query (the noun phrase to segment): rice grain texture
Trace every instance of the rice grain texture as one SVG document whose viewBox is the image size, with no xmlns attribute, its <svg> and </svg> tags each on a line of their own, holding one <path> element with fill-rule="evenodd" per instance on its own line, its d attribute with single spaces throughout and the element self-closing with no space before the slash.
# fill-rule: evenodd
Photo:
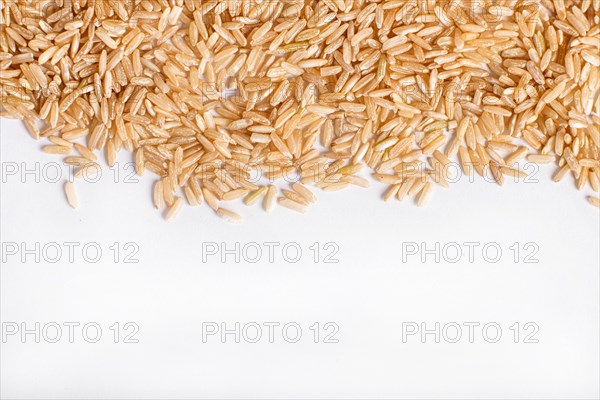
<svg viewBox="0 0 600 400">
<path fill-rule="evenodd" d="M 238 223 L 242 217 L 219 206 L 221 202 L 242 200 L 250 207 L 262 198 L 265 211 L 273 210 L 280 187 L 292 185 L 278 203 L 300 213 L 317 200 L 309 186 L 331 193 L 351 186 L 368 187 L 365 171 L 387 186 L 383 196 L 386 201 L 414 198 L 418 205 L 425 205 L 434 186 L 448 187 L 450 180 L 445 172 L 459 161 L 463 174 L 491 175 L 502 186 L 505 174 L 522 180 L 526 175 L 522 162 L 555 165 L 555 182 L 570 177 L 578 189 L 598 192 L 600 179 L 600 0 L 562 0 L 540 1 L 494 0 L 341 1 L 319 0 L 201 2 L 189 0 L 129 0 L 111 1 L 71 0 L 5 0 L 0 2 L 0 116 L 22 120 L 33 139 L 48 141 L 44 153 L 66 157 L 65 162 L 76 167 L 80 178 L 103 153 L 108 166 L 115 167 L 119 151 L 129 153 L 139 175 L 149 172 L 157 177 L 152 202 L 169 219 L 177 215 L 185 197 L 191 206 L 206 204 L 222 218 Z M 70 205 L 77 205 L 72 183 L 65 186 Z"/>
</svg>

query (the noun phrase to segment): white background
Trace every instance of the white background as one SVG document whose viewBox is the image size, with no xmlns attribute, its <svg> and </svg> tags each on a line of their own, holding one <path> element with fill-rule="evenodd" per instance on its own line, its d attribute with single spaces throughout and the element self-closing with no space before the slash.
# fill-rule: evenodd
<svg viewBox="0 0 600 400">
<path fill-rule="evenodd" d="M 166 224 L 151 203 L 151 175 L 130 184 L 106 169 L 100 183 L 80 183 L 77 188 L 82 206 L 77 212 L 68 207 L 62 188 L 64 179 L 51 183 L 59 158 L 45 155 L 18 122 L 2 120 L 0 127 L 2 171 L 1 198 L 1 240 L 5 251 L 13 243 L 29 248 L 54 242 L 96 243 L 104 251 L 99 263 L 86 262 L 78 246 L 73 264 L 66 254 L 55 264 L 42 254 L 39 263 L 31 256 L 2 254 L 0 311 L 3 327 L 76 323 L 74 342 L 70 344 L 66 326 L 57 344 L 42 338 L 36 343 L 34 334 L 6 336 L 1 344 L 1 397 L 7 399 L 62 398 L 405 398 L 597 398 L 599 394 L 599 279 L 600 211 L 590 206 L 569 178 L 557 185 L 549 180 L 554 167 L 542 168 L 536 175 L 539 183 L 508 183 L 504 189 L 480 179 L 471 184 L 465 179 L 446 190 L 437 187 L 428 206 L 421 210 L 411 202 L 386 204 L 381 200 L 382 186 L 375 183 L 369 190 L 354 188 L 337 193 L 318 193 L 319 202 L 304 216 L 279 208 L 268 216 L 258 205 L 250 209 L 238 203 L 230 206 L 246 218 L 245 225 L 235 226 L 218 219 L 205 205 L 195 209 L 186 207 L 175 221 Z M 304 251 L 299 263 L 286 262 L 279 246 L 272 264 L 265 253 L 257 264 L 229 257 L 224 264 L 217 255 L 202 263 L 203 244 L 215 242 L 232 247 L 253 242 L 295 243 Z M 423 263 L 418 255 L 403 257 L 403 245 L 425 242 L 429 248 L 454 242 L 497 243 L 503 252 L 499 263 L 486 262 L 479 246 L 472 264 L 466 254 L 458 263 L 436 262 L 432 254 Z M 209 322 L 228 325 L 271 322 L 280 323 L 270 344 L 266 326 L 258 343 L 215 335 L 203 342 L 203 324 Z M 432 328 L 452 323 L 464 326 L 459 343 L 450 343 L 454 330 L 436 344 L 434 335 L 403 337 L 403 327 L 412 322 Z M 138 343 L 114 343 L 112 324 L 136 323 Z M 116 242 L 122 247 L 131 241 L 139 246 L 136 264 L 124 263 L 123 251 L 115 264 L 110 246 Z M 315 243 L 336 243 L 338 263 L 324 263 L 322 251 L 316 264 L 310 247 Z M 539 246 L 538 263 L 523 263 L 523 248 L 516 263 L 510 247 L 515 242 L 522 246 L 531 242 Z M 103 329 L 98 343 L 87 343 L 80 328 L 91 321 Z M 298 343 L 287 343 L 280 328 L 291 321 L 303 329 Z M 489 343 L 480 328 L 490 322 L 503 328 L 497 343 Z M 337 325 L 336 343 L 324 343 L 324 323 Z M 537 325 L 536 343 L 524 343 L 525 323 Z M 471 344 L 465 322 L 479 323 Z M 314 343 L 313 323 L 320 323 L 319 343 Z M 23 175 L 23 170 L 37 168 L 41 179 L 38 184 L 35 173 Z M 518 344 L 514 339 L 513 323 L 520 323 Z M 120 163 L 131 161 L 124 153 Z"/>
</svg>

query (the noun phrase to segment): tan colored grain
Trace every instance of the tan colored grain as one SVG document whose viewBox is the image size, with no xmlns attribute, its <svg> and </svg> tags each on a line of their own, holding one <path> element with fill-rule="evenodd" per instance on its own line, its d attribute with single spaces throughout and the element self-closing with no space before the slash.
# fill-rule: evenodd
<svg viewBox="0 0 600 400">
<path fill-rule="evenodd" d="M 307 208 L 306 206 L 291 199 L 286 197 L 283 197 L 278 199 L 278 203 L 282 206 L 291 210 L 295 211 L 299 213 L 305 213 L 307 212 Z"/>
<path fill-rule="evenodd" d="M 252 206 L 253 205 L 261 199 L 266 194 L 268 190 L 268 186 L 263 186 L 258 189 L 247 195 L 247 196 L 244 200 L 244 204 L 248 206 Z"/>
<path fill-rule="evenodd" d="M 69 181 L 65 183 L 64 188 L 68 203 L 71 207 L 75 209 L 79 208 L 79 202 L 75 187 L 73 183 Z"/>
<path fill-rule="evenodd" d="M 270 212 L 272 211 L 274 207 L 277 200 L 277 187 L 273 185 L 270 185 L 266 193 L 264 200 L 264 207 L 265 211 Z"/>
<path fill-rule="evenodd" d="M 552 163 L 556 161 L 556 156 L 551 154 L 531 154 L 527 156 L 527 160 L 534 163 L 539 164 L 548 164 Z"/>
<path fill-rule="evenodd" d="M 159 180 L 159 181 L 155 182 L 153 189 L 153 203 L 155 208 L 158 209 L 162 209 L 164 206 L 163 184 L 163 182 Z"/>
<path fill-rule="evenodd" d="M 600 198 L 593 196 L 588 196 L 588 201 L 594 206 L 600 208 Z"/>
<path fill-rule="evenodd" d="M 165 220 L 169 221 L 173 220 L 180 212 L 182 208 L 183 204 L 183 200 L 181 197 L 177 197 L 174 201 L 173 203 L 168 209 L 165 215 Z"/>
<path fill-rule="evenodd" d="M 219 208 L 216 212 L 219 217 L 228 222 L 235 224 L 242 224 L 243 222 L 243 218 L 238 214 L 232 211 L 223 208 Z"/>
<path fill-rule="evenodd" d="M 433 187 L 431 183 L 427 182 L 420 191 L 418 195 L 417 202 L 418 207 L 422 207 L 426 204 L 429 199 L 430 198 Z"/>
</svg>

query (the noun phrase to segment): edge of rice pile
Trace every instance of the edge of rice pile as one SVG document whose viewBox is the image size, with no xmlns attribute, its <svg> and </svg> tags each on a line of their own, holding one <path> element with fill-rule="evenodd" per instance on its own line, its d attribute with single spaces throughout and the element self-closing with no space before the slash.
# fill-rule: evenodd
<svg viewBox="0 0 600 400">
<path fill-rule="evenodd" d="M 46 153 L 64 156 L 67 164 L 76 167 L 76 178 L 99 166 L 95 152 L 101 152 L 112 168 L 120 151 L 130 152 L 139 175 L 149 171 L 159 177 L 153 192 L 153 202 L 170 219 L 176 216 L 185 200 L 194 207 L 205 203 L 223 219 L 239 224 L 241 216 L 220 206 L 223 201 L 242 199 L 248 207 L 260 201 L 268 212 L 277 204 L 304 213 L 316 199 L 309 186 L 332 192 L 351 186 L 368 187 L 368 181 L 357 175 L 366 165 L 376 180 L 388 185 L 384 200 L 413 198 L 420 207 L 428 201 L 434 186 L 448 187 L 448 168 L 455 162 L 465 174 L 488 176 L 502 186 L 506 177 L 524 178 L 519 161 L 556 165 L 555 182 L 572 175 L 578 189 L 600 190 L 600 0 L 485 0 L 477 1 L 391 0 L 251 1 L 141 0 L 0 0 L 0 116 L 22 120 L 34 139 L 47 139 Z M 282 191 L 273 182 L 288 182 L 290 188 Z M 73 204 L 74 188 L 68 183 L 66 192 Z M 599 207 L 598 196 L 588 196 L 589 203 Z M 267 182 L 263 185 L 253 178 L 257 172 Z"/>
</svg>

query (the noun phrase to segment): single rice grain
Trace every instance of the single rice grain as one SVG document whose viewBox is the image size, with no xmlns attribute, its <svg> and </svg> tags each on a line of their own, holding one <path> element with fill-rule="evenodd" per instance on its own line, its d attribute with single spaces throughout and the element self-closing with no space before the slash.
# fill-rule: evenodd
<svg viewBox="0 0 600 400">
<path fill-rule="evenodd" d="M 80 208 L 79 207 L 79 202 L 75 187 L 73 182 L 69 181 L 65 183 L 64 188 L 68 203 L 74 209 Z"/>
</svg>

